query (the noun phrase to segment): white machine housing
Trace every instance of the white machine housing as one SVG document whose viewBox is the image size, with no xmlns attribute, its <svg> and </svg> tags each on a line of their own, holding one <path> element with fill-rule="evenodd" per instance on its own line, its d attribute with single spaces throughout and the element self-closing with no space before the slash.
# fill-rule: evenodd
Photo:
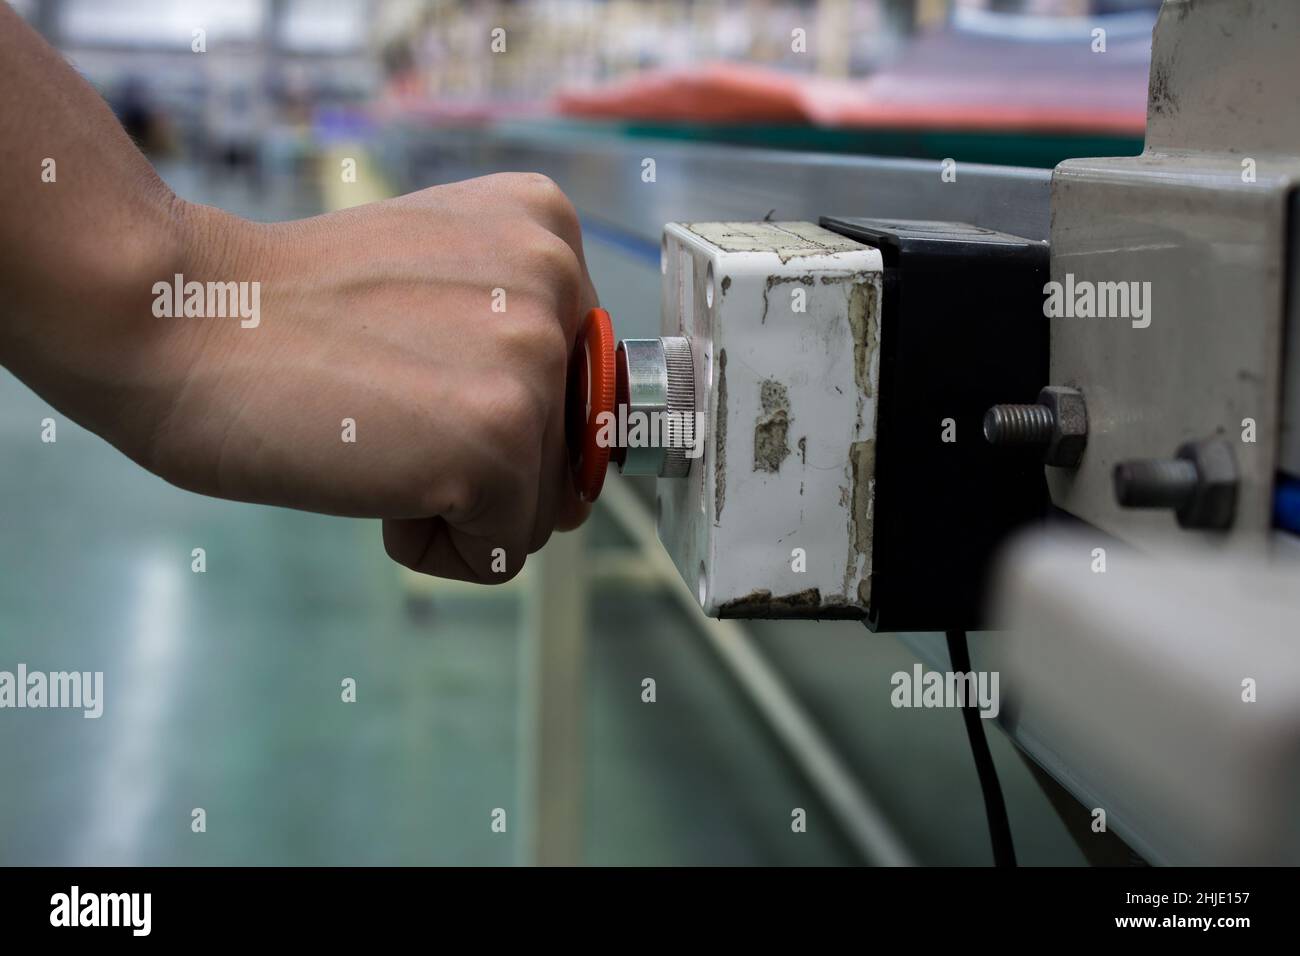
<svg viewBox="0 0 1300 956">
<path fill-rule="evenodd" d="M 717 617 L 861 617 L 869 601 L 883 263 L 879 251 L 808 222 L 668 223 L 662 240 L 662 335 L 688 338 L 695 365 L 697 410 L 706 414 L 704 450 L 686 478 L 658 481 L 658 534 L 706 614 Z"/>
</svg>

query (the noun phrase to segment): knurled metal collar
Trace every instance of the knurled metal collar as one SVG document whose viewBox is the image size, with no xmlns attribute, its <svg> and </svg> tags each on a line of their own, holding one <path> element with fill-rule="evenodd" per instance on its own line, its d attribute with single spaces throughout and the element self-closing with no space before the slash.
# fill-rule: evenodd
<svg viewBox="0 0 1300 956">
<path fill-rule="evenodd" d="M 623 474 L 682 478 L 689 473 L 695 439 L 695 392 L 693 363 L 688 339 L 679 337 L 650 339 L 624 339 L 618 346 L 618 375 L 626 377 L 626 390 L 620 389 L 620 401 L 626 396 L 625 407 L 616 411 L 627 423 L 629 436 L 634 434 L 633 424 L 639 421 L 639 440 L 624 447 L 621 468 Z"/>
</svg>

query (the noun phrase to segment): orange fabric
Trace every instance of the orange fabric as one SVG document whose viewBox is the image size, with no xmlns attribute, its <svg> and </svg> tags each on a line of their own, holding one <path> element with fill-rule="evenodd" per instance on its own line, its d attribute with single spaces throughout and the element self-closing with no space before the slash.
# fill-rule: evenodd
<svg viewBox="0 0 1300 956">
<path fill-rule="evenodd" d="M 711 123 L 809 124 L 832 128 L 871 129 L 1094 132 L 1141 136 L 1145 128 L 1145 88 L 1092 102 L 1077 89 L 1062 90 L 1066 84 L 1049 82 L 1028 89 L 1013 79 L 1000 85 L 987 77 L 964 85 L 945 78 L 932 82 L 883 75 L 855 81 L 835 81 L 741 64 L 724 63 L 685 70 L 651 71 L 604 89 L 562 92 L 555 101 L 558 111 L 568 115 L 619 119 Z"/>
</svg>

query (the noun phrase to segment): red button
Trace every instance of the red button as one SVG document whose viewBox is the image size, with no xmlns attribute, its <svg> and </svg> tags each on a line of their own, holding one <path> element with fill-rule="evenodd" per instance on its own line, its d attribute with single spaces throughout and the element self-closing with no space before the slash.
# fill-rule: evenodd
<svg viewBox="0 0 1300 956">
<path fill-rule="evenodd" d="M 613 415 L 615 403 L 615 340 L 611 317 L 604 309 L 592 308 L 585 317 L 570 365 L 568 391 L 566 398 L 566 434 L 575 487 L 580 497 L 587 502 L 595 502 L 602 488 L 612 449 L 597 440 L 603 412 Z"/>
</svg>

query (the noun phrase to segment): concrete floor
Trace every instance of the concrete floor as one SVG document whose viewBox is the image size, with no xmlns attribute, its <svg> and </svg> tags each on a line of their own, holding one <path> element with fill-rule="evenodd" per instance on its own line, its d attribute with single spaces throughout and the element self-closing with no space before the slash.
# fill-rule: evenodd
<svg viewBox="0 0 1300 956">
<path fill-rule="evenodd" d="M 167 486 L 55 412 L 9 375 L 0 376 L 0 669 L 103 670 L 106 706 L 99 721 L 72 711 L 0 711 L 0 864 L 504 864 L 516 861 L 519 741 L 518 596 L 433 590 L 431 606 L 413 598 L 381 547 L 378 524 L 205 499 Z M 827 815 L 680 611 L 658 595 L 608 590 L 594 598 L 588 671 L 587 862 L 599 864 L 799 864 L 855 862 Z M 843 623 L 758 626 L 754 637 L 798 691 L 924 862 L 981 863 L 989 858 L 976 781 L 957 712 L 896 711 L 888 705 L 888 675 L 915 659 L 898 641 Z M 1025 862 L 1078 863 L 1079 855 L 1005 740 L 995 730 L 994 745 Z M 169 173 L 181 193 L 261 218 L 288 218 L 315 210 L 312 195 L 273 186 L 259 196 L 237 180 L 210 181 L 183 167 Z M 592 249 L 592 270 L 607 298 L 643 298 L 654 272 L 613 249 Z M 655 676 L 660 700 L 651 708 L 639 700 L 641 678 Z M 790 808 L 808 808 L 808 833 L 790 833 Z M 596 543 L 614 541 L 619 534 L 599 515 L 591 535 Z M 511 816 L 507 834 L 492 833 L 491 814 L 499 806 Z M 339 683 L 348 676 L 357 682 L 357 703 L 342 703 Z M 57 420 L 57 442 L 41 443 L 41 419 Z M 191 550 L 206 549 L 207 572 L 191 572 Z M 206 810 L 207 833 L 191 832 L 192 809 Z"/>
</svg>

